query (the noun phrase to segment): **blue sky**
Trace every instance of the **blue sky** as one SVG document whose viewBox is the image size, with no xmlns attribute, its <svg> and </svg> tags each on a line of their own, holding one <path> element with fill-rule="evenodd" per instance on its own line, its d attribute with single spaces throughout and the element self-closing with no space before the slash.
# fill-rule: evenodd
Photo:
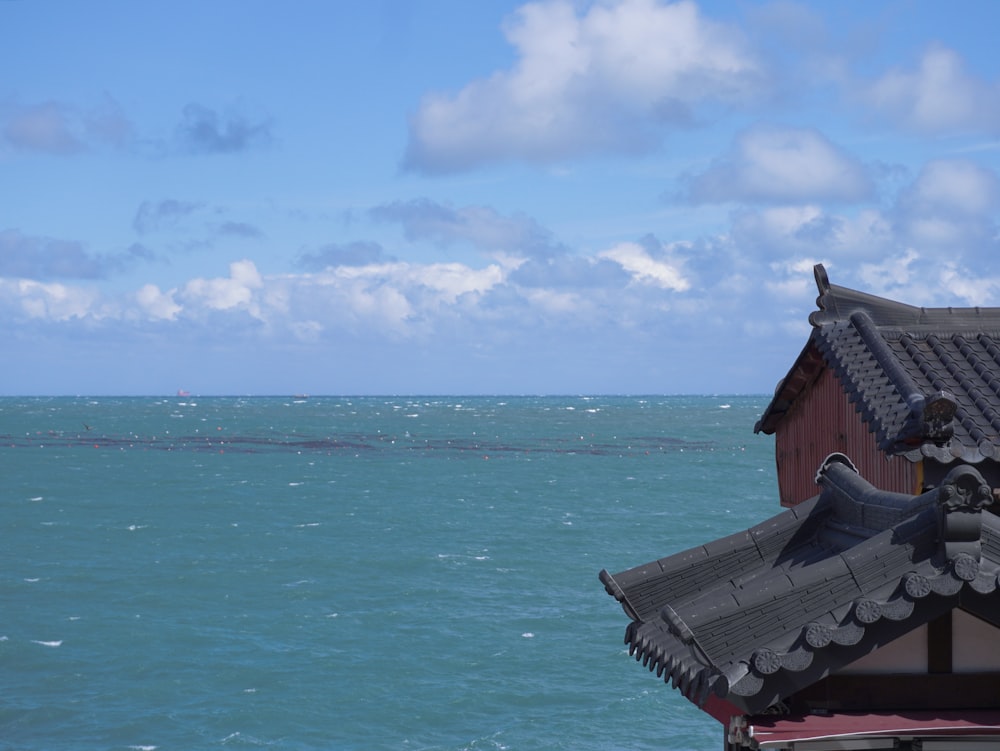
<svg viewBox="0 0 1000 751">
<path fill-rule="evenodd" d="M 995 2 L 758 2 L 373 0 L 369 2 L 63 2 L 0 0 L 0 354 L 0 394 L 274 394 L 769 393 L 803 347 L 816 294 L 811 266 L 824 262 L 832 282 L 927 306 L 1000 305 L 1000 62 L 994 43 L 1000 8 Z"/>
</svg>

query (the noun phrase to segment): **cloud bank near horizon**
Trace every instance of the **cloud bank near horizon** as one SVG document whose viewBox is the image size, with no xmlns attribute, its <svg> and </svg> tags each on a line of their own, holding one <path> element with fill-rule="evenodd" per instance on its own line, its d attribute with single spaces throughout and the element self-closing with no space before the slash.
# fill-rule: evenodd
<svg viewBox="0 0 1000 751">
<path fill-rule="evenodd" d="M 0 219 L 0 312 L 11 342 L 80 348 L 82 342 L 127 342 L 153 353 L 165 341 L 191 343 L 192 353 L 226 346 L 273 352 L 312 352 L 324 362 L 334 352 L 353 352 L 364 369 L 386 368 L 393 352 L 466 354 L 471 384 L 505 359 L 522 364 L 542 357 L 545 369 L 594 367 L 594 387 L 621 377 L 624 383 L 650 382 L 681 377 L 682 391 L 702 382 L 678 363 L 718 364 L 720 341 L 739 340 L 743 363 L 727 363 L 717 382 L 771 383 L 781 373 L 752 370 L 778 346 L 784 352 L 799 346 L 815 296 L 814 263 L 824 262 L 835 282 L 917 305 L 995 305 L 1000 298 L 1000 178 L 995 163 L 1000 132 L 1000 77 L 968 53 L 929 37 L 892 63 L 880 51 L 889 30 L 866 45 L 844 43 L 851 33 L 824 16 L 825 7 L 795 3 L 755 4 L 739 19 L 687 0 L 537 1 L 514 7 L 500 26 L 509 62 L 491 72 L 468 76 L 449 88 L 428 82 L 408 115 L 400 105 L 397 143 L 402 170 L 334 210 L 311 198 L 298 204 L 300 165 L 248 200 L 217 186 L 241 184 L 240 169 L 282 160 L 307 129 L 263 94 L 207 104 L 203 91 L 180 91 L 155 119 L 134 98 L 112 91 L 83 104 L 38 91 L 35 98 L 0 98 L 0 159 L 12 165 L 39 165 L 57 175 L 110 163 L 130 177 L 143 172 L 165 177 L 117 207 L 114 229 L 90 235 L 14 215 Z M 639 165 L 653 164 L 661 176 L 630 228 L 588 237 L 565 214 L 573 214 L 574 186 L 585 181 L 598 218 Z M 533 174 L 550 189 L 565 186 L 567 209 L 533 186 Z M 645 363 L 653 372 L 646 382 L 624 363 Z M 337 185 L 337 166 L 331 163 L 327 185 Z M 586 350 L 592 346 L 610 353 L 604 359 Z"/>
</svg>

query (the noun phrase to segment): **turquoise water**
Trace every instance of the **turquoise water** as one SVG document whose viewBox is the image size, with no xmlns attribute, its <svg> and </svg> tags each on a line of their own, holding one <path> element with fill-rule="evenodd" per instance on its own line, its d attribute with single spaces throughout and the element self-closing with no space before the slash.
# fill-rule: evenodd
<svg viewBox="0 0 1000 751">
<path fill-rule="evenodd" d="M 596 578 L 602 566 L 614 572 L 747 527 L 778 511 L 772 440 L 751 432 L 766 397 L 324 398 L 0 398 L 0 495 L 5 529 L 0 577 L 0 748 L 46 751 L 69 749 L 427 749 L 718 750 L 723 729 L 629 657 L 622 641 L 627 619 Z"/>
</svg>

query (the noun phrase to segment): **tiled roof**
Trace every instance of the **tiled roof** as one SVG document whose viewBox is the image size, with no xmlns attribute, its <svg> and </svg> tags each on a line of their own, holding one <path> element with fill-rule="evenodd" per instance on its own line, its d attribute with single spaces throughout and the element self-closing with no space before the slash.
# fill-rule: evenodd
<svg viewBox="0 0 1000 751">
<path fill-rule="evenodd" d="M 847 458 L 835 453 L 816 475 L 822 494 L 744 532 L 613 575 L 602 570 L 600 579 L 631 619 L 624 638 L 635 658 L 700 706 L 713 694 L 753 715 L 957 605 L 1000 627 L 1000 517 L 984 511 L 993 501 L 992 491 L 975 468 L 964 464 L 954 467 L 938 488 L 918 496 L 880 491 L 861 478 Z"/>
<path fill-rule="evenodd" d="M 835 371 L 842 386 L 886 453 L 904 455 L 914 461 L 927 456 L 945 464 L 957 459 L 974 464 L 986 459 L 1000 460 L 1000 308 L 919 308 L 831 284 L 822 266 L 815 267 L 819 309 L 810 316 L 813 331 L 803 351 L 781 383 L 755 430 L 770 434 L 800 394 L 807 388 L 824 364 Z"/>
</svg>

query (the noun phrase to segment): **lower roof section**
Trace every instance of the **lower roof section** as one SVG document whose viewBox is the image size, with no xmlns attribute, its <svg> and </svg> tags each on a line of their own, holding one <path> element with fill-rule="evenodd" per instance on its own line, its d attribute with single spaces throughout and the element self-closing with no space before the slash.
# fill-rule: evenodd
<svg viewBox="0 0 1000 751">
<path fill-rule="evenodd" d="M 816 475 L 822 494 L 750 529 L 613 575 L 603 570 L 599 578 L 630 619 L 624 638 L 633 657 L 704 709 L 711 695 L 739 708 L 743 714 L 756 715 L 958 606 L 1000 629 L 1000 516 L 988 510 L 994 501 L 991 487 L 973 466 L 961 464 L 952 468 L 940 486 L 917 496 L 880 491 L 860 477 L 847 457 L 831 454 Z"/>
<path fill-rule="evenodd" d="M 733 740 L 751 749 L 766 749 L 800 751 L 823 751 L 827 749 L 893 749 L 893 739 L 922 739 L 924 749 L 928 749 L 947 739 L 951 748 L 969 751 L 980 746 L 980 742 L 988 742 L 990 748 L 1000 747 L 1000 710 L 957 710 L 953 711 L 913 711 L 894 713 L 840 713 L 824 715 L 780 716 L 761 716 L 748 718 L 746 726 L 734 728 Z"/>
</svg>

